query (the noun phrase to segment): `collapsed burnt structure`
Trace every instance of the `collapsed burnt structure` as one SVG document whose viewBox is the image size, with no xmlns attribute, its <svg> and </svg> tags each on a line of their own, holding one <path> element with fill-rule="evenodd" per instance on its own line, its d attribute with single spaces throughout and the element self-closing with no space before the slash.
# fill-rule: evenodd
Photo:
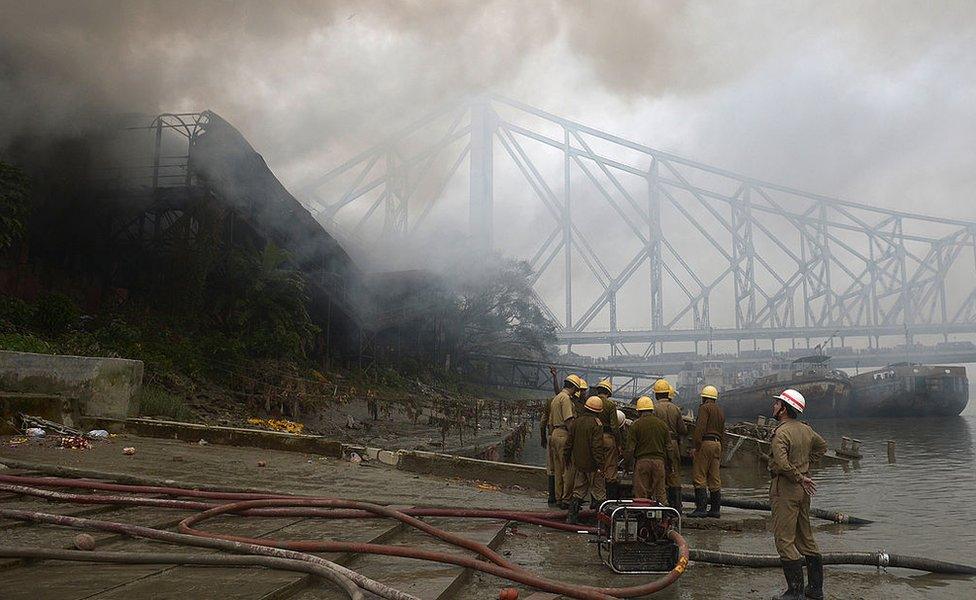
<svg viewBox="0 0 976 600">
<path fill-rule="evenodd" d="M 284 187 L 261 157 L 238 130 L 213 112 L 162 114 L 154 118 L 127 117 L 79 140 L 60 142 L 56 151 L 49 150 L 34 173 L 38 191 L 29 240 L 16 263 L 5 267 L 0 275 L 0 289 L 30 299 L 46 288 L 70 290 L 86 309 L 96 311 L 137 293 L 156 302 L 189 303 L 191 289 L 205 277 L 217 254 L 239 245 L 257 249 L 271 243 L 287 252 L 289 266 L 303 274 L 309 299 L 309 316 L 322 329 L 316 348 L 319 358 L 350 363 L 383 355 L 383 329 L 396 330 L 397 323 L 380 317 L 392 311 L 374 302 L 374 295 L 365 290 L 361 269 L 344 249 Z"/>
</svg>

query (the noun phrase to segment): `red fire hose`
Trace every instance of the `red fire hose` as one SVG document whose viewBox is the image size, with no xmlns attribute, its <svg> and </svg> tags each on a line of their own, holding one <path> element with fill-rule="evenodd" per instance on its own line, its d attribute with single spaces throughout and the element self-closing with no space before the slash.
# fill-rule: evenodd
<svg viewBox="0 0 976 600">
<path fill-rule="evenodd" d="M 576 598 L 604 600 L 649 595 L 665 588 L 678 579 L 688 564 L 688 546 L 679 533 L 672 531 L 669 535 L 679 548 L 679 564 L 662 578 L 646 584 L 622 588 L 602 588 L 574 585 L 542 578 L 508 561 L 485 545 L 442 530 L 416 518 L 416 516 L 445 516 L 507 519 L 570 531 L 589 530 L 552 520 L 564 516 L 564 512 L 526 512 L 477 509 L 447 509 L 427 508 L 399 511 L 383 506 L 348 500 L 291 496 L 210 492 L 153 486 L 126 486 L 90 481 L 10 476 L 0 476 L 8 485 L 0 485 L 0 490 L 71 502 L 152 506 L 203 511 L 182 521 L 179 529 L 191 535 L 183 535 L 124 524 L 5 509 L 0 509 L 0 516 L 103 530 L 180 543 L 220 542 L 238 544 L 237 552 L 255 553 L 255 547 L 290 553 L 276 556 L 284 558 L 314 557 L 306 552 L 348 552 L 382 554 L 453 564 L 484 572 L 539 589 Z M 474 552 L 488 561 L 446 553 L 392 545 L 326 541 L 282 541 L 222 535 L 195 529 L 191 526 L 225 512 L 248 516 L 312 516 L 336 518 L 360 518 L 369 516 L 393 518 L 451 544 Z M 214 499 L 233 499 L 241 501 L 220 505 L 195 501 L 127 496 L 105 496 L 57 493 L 8 483 L 103 490 L 132 493 L 146 493 Z"/>
</svg>

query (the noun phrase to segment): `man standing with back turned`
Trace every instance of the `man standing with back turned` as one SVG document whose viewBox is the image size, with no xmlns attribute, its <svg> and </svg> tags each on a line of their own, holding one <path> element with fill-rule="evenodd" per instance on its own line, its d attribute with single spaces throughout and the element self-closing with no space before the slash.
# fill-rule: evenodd
<svg viewBox="0 0 976 600">
<path fill-rule="evenodd" d="M 824 439 L 809 426 L 796 418 L 805 410 L 805 399 L 797 390 L 787 389 L 773 399 L 772 414 L 779 422 L 772 437 L 769 469 L 771 474 L 770 498 L 774 536 L 788 588 L 773 600 L 801 600 L 805 597 L 817 600 L 823 600 L 823 563 L 819 548 L 813 537 L 809 517 L 811 496 L 815 493 L 816 485 L 808 473 L 810 463 L 819 461 L 827 449 Z M 805 560 L 807 566 L 808 584 L 804 590 L 803 565 Z"/>
<path fill-rule="evenodd" d="M 721 494 L 720 462 L 725 446 L 725 420 L 724 411 L 717 405 L 718 391 L 714 385 L 705 385 L 700 392 L 701 403 L 697 416 L 693 434 L 692 469 L 696 508 L 688 517 L 720 517 Z"/>
</svg>

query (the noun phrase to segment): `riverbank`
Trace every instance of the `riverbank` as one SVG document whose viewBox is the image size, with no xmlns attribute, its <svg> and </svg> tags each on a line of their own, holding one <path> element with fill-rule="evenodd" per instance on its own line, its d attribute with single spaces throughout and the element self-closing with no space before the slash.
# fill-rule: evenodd
<svg viewBox="0 0 976 600">
<path fill-rule="evenodd" d="M 523 510 L 546 510 L 543 493 L 465 479 L 466 472 L 449 477 L 415 474 L 374 461 L 360 462 L 291 452 L 193 443 L 122 435 L 88 450 L 65 450 L 29 444 L 10 445 L 10 438 L 2 439 L 0 458 L 85 469 L 216 486 L 270 490 L 305 495 L 334 496 L 395 505 L 484 507 Z M 37 597 L 31 581 L 47 580 L 59 598 L 105 598 L 140 597 L 153 588 L 166 591 L 165 597 L 222 598 L 267 598 L 271 597 L 320 598 L 340 597 L 325 585 L 295 586 L 301 576 L 263 572 L 260 576 L 230 568 L 178 568 L 42 563 L 6 569 L 0 583 L 0 597 L 15 599 Z M 601 565 L 586 537 L 525 525 L 513 528 L 481 519 L 483 529 L 471 530 L 472 524 L 439 518 L 438 525 L 482 538 L 497 538 L 497 550 L 511 560 L 542 575 L 580 583 L 631 585 L 648 577 L 612 574 Z M 884 574 L 868 568 L 833 567 L 828 569 L 828 598 L 969 598 L 974 588 L 972 580 L 894 570 Z M 416 591 L 423 597 L 462 598 L 496 598 L 499 588 L 510 585 L 492 576 L 452 571 L 455 567 L 388 558 L 361 557 L 349 560 L 349 567 Z M 767 569 L 735 569 L 693 564 L 677 584 L 655 598 L 764 598 L 782 585 L 780 572 Z M 213 527 L 244 527 L 250 535 L 266 534 L 278 538 L 297 537 L 307 539 L 380 536 L 379 522 L 327 523 L 312 519 L 280 520 L 262 519 L 235 526 L 229 517 Z M 750 530 L 735 533 L 687 529 L 685 535 L 693 547 L 715 550 L 770 553 L 772 543 L 767 532 Z M 2 523 L 5 538 L 11 542 L 64 547 L 75 533 L 52 527 L 9 529 L 11 523 Z M 818 523 L 817 532 L 825 551 L 872 549 L 849 543 L 854 528 Z M 181 517 L 177 512 L 155 513 L 156 509 L 125 509 L 112 511 L 112 518 L 159 523 Z M 70 506 L 5 498 L 3 507 L 30 505 L 49 512 L 79 510 Z M 98 547 L 103 550 L 127 549 L 134 552 L 160 546 L 132 540 L 117 540 Z M 424 535 L 396 532 L 400 544 L 428 544 Z M 135 447 L 133 455 L 122 454 L 122 447 Z M 440 581 L 424 593 L 425 582 Z M 758 515 L 729 509 L 728 514 Z"/>
</svg>

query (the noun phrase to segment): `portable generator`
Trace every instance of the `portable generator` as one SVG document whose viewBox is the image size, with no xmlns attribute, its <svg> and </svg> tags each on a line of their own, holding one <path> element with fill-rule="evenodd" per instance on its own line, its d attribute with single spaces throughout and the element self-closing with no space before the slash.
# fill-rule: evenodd
<svg viewBox="0 0 976 600">
<path fill-rule="evenodd" d="M 598 553 L 603 563 L 617 573 L 650 573 L 671 571 L 677 564 L 679 557 L 678 545 L 668 538 L 668 532 L 675 528 L 680 533 L 680 514 L 673 508 L 661 505 L 654 501 L 641 499 L 637 500 L 608 500 L 601 505 L 597 516 L 598 526 L 597 538 Z"/>
</svg>

